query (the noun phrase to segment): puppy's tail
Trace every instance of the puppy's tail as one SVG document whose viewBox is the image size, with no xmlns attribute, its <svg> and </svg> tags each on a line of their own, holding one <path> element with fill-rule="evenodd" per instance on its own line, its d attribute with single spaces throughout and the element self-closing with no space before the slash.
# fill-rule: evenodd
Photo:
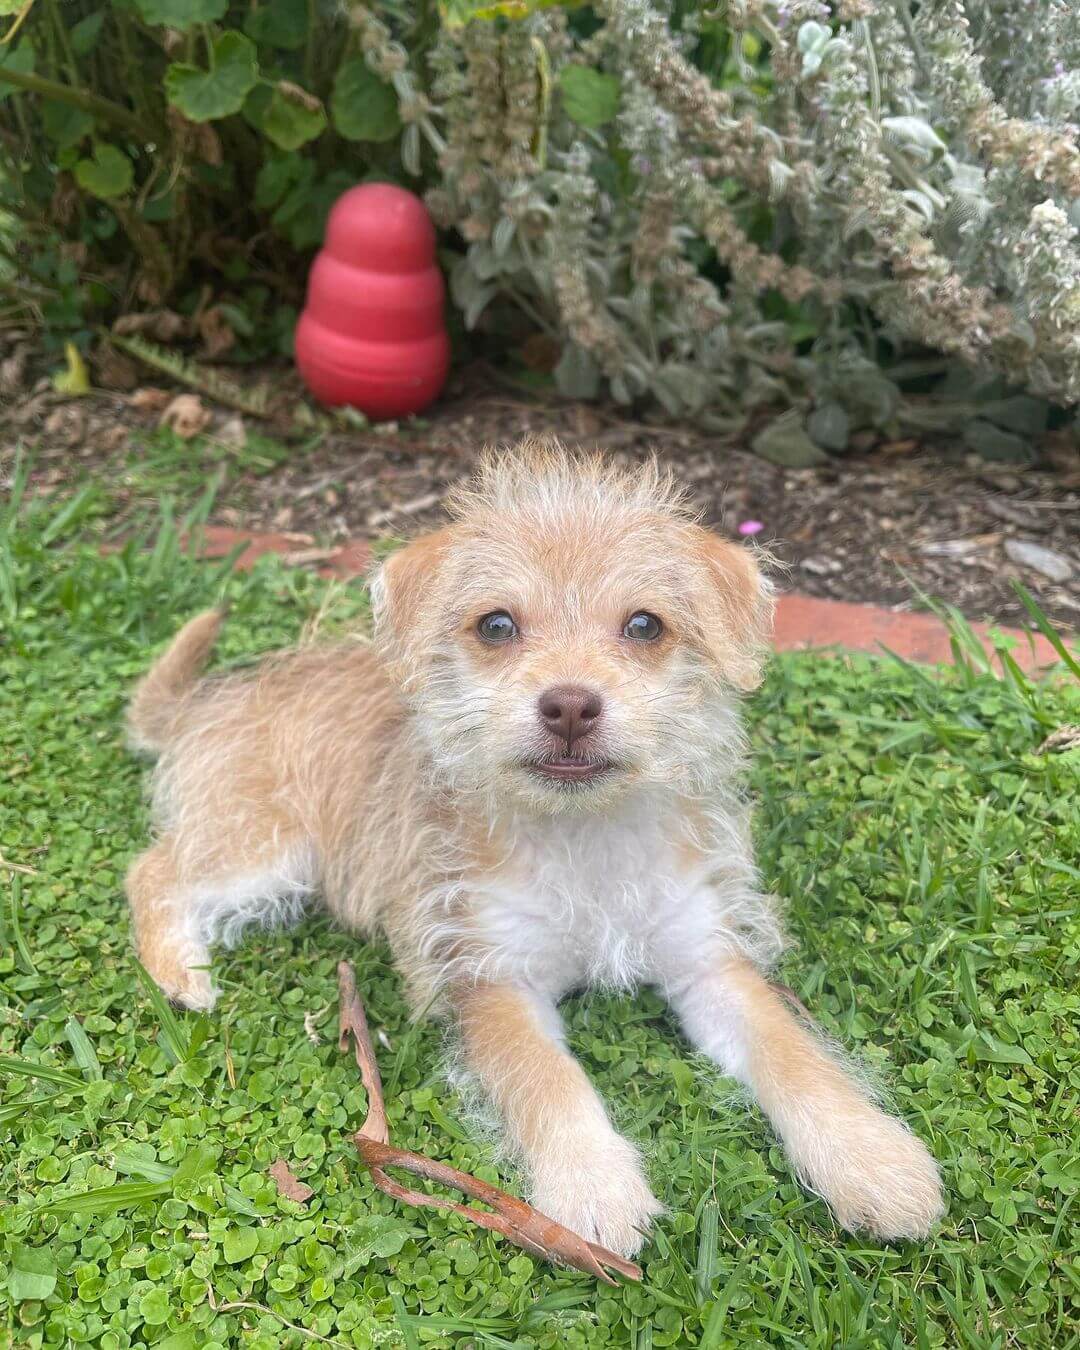
<svg viewBox="0 0 1080 1350">
<path fill-rule="evenodd" d="M 127 722 L 130 742 L 138 750 L 161 751 L 174 734 L 184 701 L 209 657 L 224 618 L 224 611 L 215 609 L 203 613 L 188 622 L 177 634 L 168 648 L 136 687 L 129 706 Z"/>
</svg>

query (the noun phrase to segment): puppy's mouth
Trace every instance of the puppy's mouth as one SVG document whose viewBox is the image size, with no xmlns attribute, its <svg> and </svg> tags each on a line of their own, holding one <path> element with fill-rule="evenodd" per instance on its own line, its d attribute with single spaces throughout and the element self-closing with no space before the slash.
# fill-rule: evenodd
<svg viewBox="0 0 1080 1350">
<path fill-rule="evenodd" d="M 527 761 L 524 766 L 531 774 L 548 781 L 574 785 L 592 782 L 613 772 L 616 767 L 613 762 L 601 759 L 570 756 L 549 756 L 542 759 Z"/>
</svg>

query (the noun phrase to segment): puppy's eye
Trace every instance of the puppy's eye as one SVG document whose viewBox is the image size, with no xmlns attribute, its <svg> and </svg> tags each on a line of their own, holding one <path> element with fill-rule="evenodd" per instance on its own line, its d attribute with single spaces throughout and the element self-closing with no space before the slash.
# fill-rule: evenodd
<svg viewBox="0 0 1080 1350">
<path fill-rule="evenodd" d="M 656 616 L 643 611 L 633 614 L 624 626 L 623 635 L 628 638 L 640 641 L 655 641 L 661 634 L 664 628 L 661 622 Z"/>
<path fill-rule="evenodd" d="M 477 632 L 485 641 L 493 643 L 502 643 L 514 638 L 518 632 L 517 626 L 510 614 L 504 611 L 495 611 L 482 617 L 477 624 Z"/>
</svg>

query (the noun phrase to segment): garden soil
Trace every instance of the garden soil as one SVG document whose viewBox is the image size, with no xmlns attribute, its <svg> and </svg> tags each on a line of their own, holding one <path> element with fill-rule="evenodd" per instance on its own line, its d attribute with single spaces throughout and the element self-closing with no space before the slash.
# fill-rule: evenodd
<svg viewBox="0 0 1080 1350">
<path fill-rule="evenodd" d="M 1023 582 L 1054 621 L 1067 629 L 1080 630 L 1080 448 L 1064 437 L 1046 437 L 1039 467 L 985 462 L 954 441 L 864 435 L 849 453 L 811 470 L 784 468 L 694 427 L 633 420 L 614 407 L 571 402 L 522 390 L 485 366 L 456 374 L 446 397 L 422 419 L 376 428 L 337 426 L 320 434 L 294 432 L 288 421 L 304 397 L 291 371 L 274 380 L 278 418 L 267 423 L 206 402 L 208 436 L 227 446 L 236 466 L 216 500 L 213 523 L 291 535 L 298 557 L 313 564 L 346 538 L 408 535 L 440 520 L 447 491 L 466 474 L 482 446 L 508 444 L 527 434 L 553 433 L 569 446 L 596 447 L 627 461 L 655 453 L 685 482 L 708 521 L 734 537 L 761 523 L 753 538 L 776 554 L 779 587 L 824 597 L 916 609 L 916 588 L 950 602 L 972 618 L 1014 623 L 1025 617 L 1011 582 Z M 117 482 L 123 513 L 123 464 L 127 462 L 137 483 L 140 448 L 159 419 L 164 395 L 101 393 L 66 402 L 40 382 L 0 410 L 0 475 L 6 471 L 16 441 L 35 447 L 34 480 L 40 491 L 54 491 L 89 469 Z M 270 470 L 244 451 L 245 436 L 282 436 L 289 428 L 294 449 Z"/>
</svg>

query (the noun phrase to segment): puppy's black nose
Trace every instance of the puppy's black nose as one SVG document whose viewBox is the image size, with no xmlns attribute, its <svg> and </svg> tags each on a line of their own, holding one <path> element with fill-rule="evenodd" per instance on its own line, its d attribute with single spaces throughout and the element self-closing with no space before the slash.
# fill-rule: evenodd
<svg viewBox="0 0 1080 1350">
<path fill-rule="evenodd" d="M 542 721 L 549 730 L 566 742 L 568 752 L 573 751 L 574 743 L 592 730 L 602 713 L 603 705 L 599 694 L 580 687 L 567 685 L 554 687 L 546 691 L 538 700 L 538 709 Z"/>
</svg>

